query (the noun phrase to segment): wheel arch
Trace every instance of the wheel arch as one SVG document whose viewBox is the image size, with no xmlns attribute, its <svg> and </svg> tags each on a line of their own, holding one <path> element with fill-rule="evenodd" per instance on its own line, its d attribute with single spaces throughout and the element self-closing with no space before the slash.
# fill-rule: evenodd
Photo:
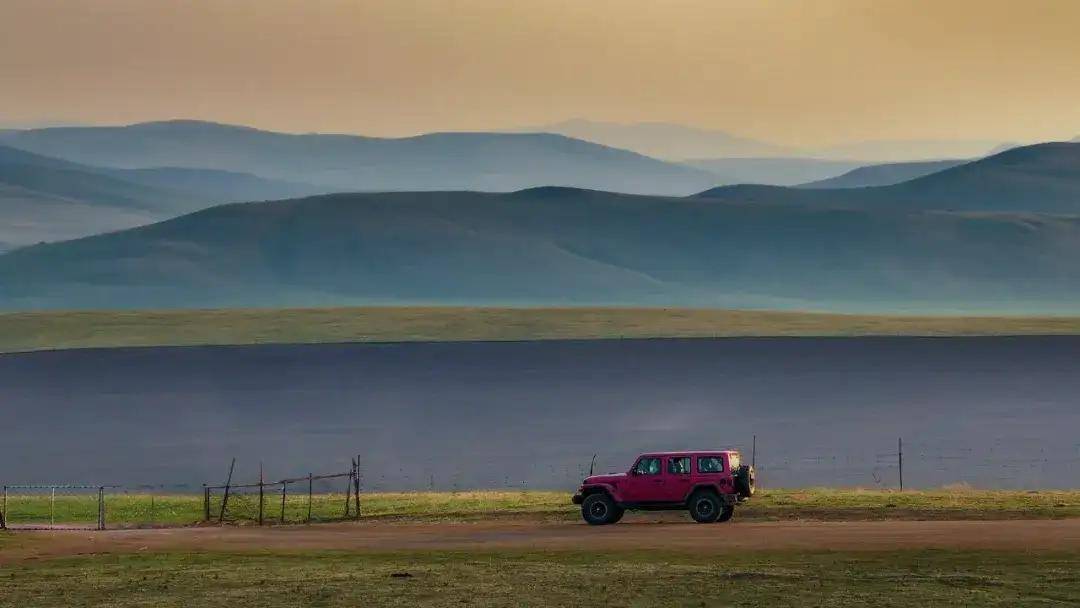
<svg viewBox="0 0 1080 608">
<path fill-rule="evenodd" d="M 585 487 L 581 493 L 583 499 L 591 495 L 599 493 L 607 494 L 617 505 L 621 502 L 620 497 L 617 493 L 614 488 L 607 484 L 596 484 Z"/>
</svg>

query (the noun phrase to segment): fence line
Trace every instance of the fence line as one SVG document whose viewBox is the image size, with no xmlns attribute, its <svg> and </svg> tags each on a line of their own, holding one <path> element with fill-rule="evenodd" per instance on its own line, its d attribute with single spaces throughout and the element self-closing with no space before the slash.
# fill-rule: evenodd
<svg viewBox="0 0 1080 608">
<path fill-rule="evenodd" d="M 238 500 L 238 491 L 257 489 L 258 501 L 257 509 L 251 519 L 261 525 L 265 524 L 266 489 L 280 487 L 280 511 L 278 519 L 281 524 L 288 520 L 288 512 L 289 485 L 306 482 L 307 487 L 305 524 L 314 521 L 314 491 L 315 483 L 338 479 L 346 479 L 343 514 L 339 519 L 359 519 L 361 512 L 360 457 L 351 458 L 351 467 L 349 471 L 336 473 L 316 474 L 310 473 L 306 476 L 288 478 L 268 482 L 264 480 L 261 462 L 258 482 L 232 484 L 231 480 L 235 459 L 231 465 L 229 477 L 224 485 L 203 484 L 203 522 L 211 522 L 211 501 L 216 490 L 222 491 L 221 505 L 217 522 L 223 524 L 230 513 L 229 508 L 230 497 Z M 244 519 L 244 515 L 239 512 L 238 519 Z"/>
</svg>

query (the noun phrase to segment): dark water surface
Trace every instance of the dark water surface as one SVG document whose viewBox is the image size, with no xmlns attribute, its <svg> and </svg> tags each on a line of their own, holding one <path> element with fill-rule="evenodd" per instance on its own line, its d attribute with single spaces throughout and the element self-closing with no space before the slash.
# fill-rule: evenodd
<svg viewBox="0 0 1080 608">
<path fill-rule="evenodd" d="M 0 355 L 0 483 L 71 482 L 149 484 L 221 482 L 234 455 L 239 481 L 253 480 L 263 460 L 268 479 L 347 469 L 350 454 L 362 455 L 367 489 L 500 487 L 571 488 L 597 452 L 599 470 L 624 470 L 638 451 L 737 446 L 749 459 L 752 435 L 757 434 L 757 463 L 763 483 L 776 486 L 896 485 L 896 438 L 905 438 L 905 484 L 914 487 L 964 482 L 987 487 L 1080 487 L 1080 337 L 975 338 L 721 339 L 408 344 L 374 344 L 86 350 Z"/>
</svg>

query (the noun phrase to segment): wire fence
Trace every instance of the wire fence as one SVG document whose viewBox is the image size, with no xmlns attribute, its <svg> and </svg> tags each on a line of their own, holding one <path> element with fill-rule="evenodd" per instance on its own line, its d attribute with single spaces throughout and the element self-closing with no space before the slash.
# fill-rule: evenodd
<svg viewBox="0 0 1080 608">
<path fill-rule="evenodd" d="M 69 529 L 98 530 L 105 528 L 105 516 L 104 497 L 107 486 L 67 484 L 47 485 L 4 485 L 0 494 L 0 529 L 16 529 L 33 530 L 62 528 Z"/>
<path fill-rule="evenodd" d="M 253 483 L 204 486 L 202 519 L 206 522 L 231 523 L 249 522 L 261 525 L 276 523 L 308 523 L 360 519 L 360 480 L 358 466 L 354 461 L 351 471 L 284 479 L 270 482 L 260 481 Z"/>
<path fill-rule="evenodd" d="M 628 470 L 637 453 L 671 448 L 662 441 L 633 450 L 602 451 L 598 454 L 553 446 L 550 453 L 531 454 L 527 460 L 508 462 L 473 453 L 434 459 L 388 463 L 380 453 L 364 463 L 368 471 L 362 475 L 359 456 L 348 459 L 348 470 L 267 480 L 259 467 L 258 479 L 233 480 L 234 459 L 224 483 L 139 485 L 93 484 L 4 485 L 0 501 L 0 529 L 86 529 L 164 527 L 216 524 L 271 525 L 359 520 L 363 501 L 365 516 L 409 516 L 416 497 L 440 502 L 439 493 L 455 494 L 481 490 L 522 491 L 522 502 L 528 490 L 572 491 L 591 470 L 599 473 Z M 945 445 L 922 437 L 864 441 L 859 445 L 793 444 L 747 435 L 742 441 L 723 445 L 741 450 L 744 462 L 756 464 L 758 483 L 764 487 L 854 487 L 894 490 L 962 485 L 985 488 L 1006 487 L 1028 490 L 1075 487 L 1069 475 L 1080 469 L 1080 441 L 1070 448 L 994 440 Z M 497 460 L 499 468 L 484 466 Z M 426 492 L 437 493 L 426 498 L 418 496 Z"/>
</svg>

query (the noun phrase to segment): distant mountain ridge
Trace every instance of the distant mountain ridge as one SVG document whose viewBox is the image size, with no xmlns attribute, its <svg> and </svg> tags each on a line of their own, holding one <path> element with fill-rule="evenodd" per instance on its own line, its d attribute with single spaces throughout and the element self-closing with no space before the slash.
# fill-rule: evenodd
<svg viewBox="0 0 1080 608">
<path fill-rule="evenodd" d="M 782 145 L 734 135 L 724 131 L 673 123 L 652 122 L 634 123 L 617 123 L 577 119 L 513 130 L 517 132 L 532 131 L 559 133 L 571 137 L 635 151 L 650 156 L 683 162 L 716 159 L 782 158 L 874 164 L 919 161 L 949 158 L 975 158 L 1002 151 L 1002 146 L 1013 147 L 1017 145 L 993 140 L 868 140 L 824 146 L 802 146 Z M 822 175 L 818 179 L 832 176 Z"/>
<path fill-rule="evenodd" d="M 733 186 L 716 188 L 700 193 L 698 197 L 731 202 L 864 209 L 929 210 L 1034 213 L 1080 214 L 1080 144 L 1060 142 L 1014 148 L 998 154 L 893 185 L 865 188 L 827 189 L 756 186 Z"/>
<path fill-rule="evenodd" d="M 799 185 L 804 188 L 859 188 L 892 185 L 948 169 L 970 161 L 966 160 L 938 160 L 913 162 L 891 163 L 858 167 L 838 176 L 802 184 Z"/>
<path fill-rule="evenodd" d="M 88 166 L 0 145 L 0 236 L 0 250 L 43 241 L 63 240 L 145 224 L 226 202 L 287 198 L 326 192 L 314 186 L 262 179 L 251 175 L 206 169 L 155 168 L 130 170 Z"/>
<path fill-rule="evenodd" d="M 552 133 L 636 152 L 657 158 L 679 161 L 690 159 L 717 158 L 749 158 L 793 156 L 795 151 L 787 147 L 733 135 L 723 131 L 707 129 L 678 124 L 657 122 L 635 123 L 620 123 L 593 121 L 581 119 L 570 120 L 521 129 L 517 132 L 541 132 Z"/>
<path fill-rule="evenodd" d="M 568 137 L 543 133 L 437 133 L 397 139 L 325 134 L 285 134 L 231 125 L 181 120 L 110 127 L 50 128 L 0 133 L 0 143 L 75 162 L 127 169 L 167 167 L 201 169 L 206 167 L 250 174 L 264 178 L 313 185 L 325 191 L 465 190 L 510 191 L 541 185 L 559 185 L 629 192 L 685 195 L 717 184 L 715 177 L 706 171 Z"/>
<path fill-rule="evenodd" d="M 807 158 L 794 158 L 779 157 L 775 158 L 733 158 L 699 159 L 683 161 L 688 165 L 709 171 L 715 174 L 720 185 L 755 184 L 793 186 L 837 176 L 863 166 L 862 161 L 842 161 Z"/>
</svg>

